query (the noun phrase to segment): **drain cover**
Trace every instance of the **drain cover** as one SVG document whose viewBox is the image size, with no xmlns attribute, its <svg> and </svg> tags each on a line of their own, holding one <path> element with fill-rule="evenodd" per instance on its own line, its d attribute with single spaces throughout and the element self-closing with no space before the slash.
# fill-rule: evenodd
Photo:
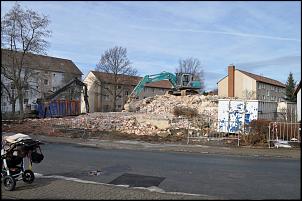
<svg viewBox="0 0 302 201">
<path fill-rule="evenodd" d="M 131 174 L 126 173 L 118 177 L 109 183 L 109 184 L 122 185 L 128 185 L 131 187 L 144 187 L 157 186 L 165 179 L 164 177 L 148 176 L 143 175 Z"/>
</svg>

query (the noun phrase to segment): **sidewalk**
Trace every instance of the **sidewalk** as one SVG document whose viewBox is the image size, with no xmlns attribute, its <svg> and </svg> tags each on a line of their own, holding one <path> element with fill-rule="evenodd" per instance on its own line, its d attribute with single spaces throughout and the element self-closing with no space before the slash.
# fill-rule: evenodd
<svg viewBox="0 0 302 201">
<path fill-rule="evenodd" d="M 153 192 L 146 189 L 130 188 L 105 184 L 100 184 L 84 183 L 72 181 L 68 181 L 60 179 L 36 178 L 33 184 L 26 184 L 23 182 L 17 182 L 17 188 L 13 191 L 5 191 L 2 184 L 2 194 L 1 198 L 4 199 L 65 199 L 78 200 L 82 199 L 91 200 L 101 200 L 99 199 L 110 200 L 114 199 L 117 200 L 127 199 L 144 200 L 156 199 L 159 200 L 165 199 L 169 200 L 171 199 L 186 200 L 190 200 L 194 199 L 203 200 L 214 200 L 218 199 L 215 197 L 203 195 L 178 194 L 174 193 L 169 193 Z"/>
<path fill-rule="evenodd" d="M 252 157 L 271 157 L 284 158 L 301 159 L 301 149 L 299 148 L 287 149 L 289 148 L 270 148 L 272 149 L 266 148 L 238 147 L 209 146 L 202 145 L 178 144 L 161 144 L 163 143 L 153 144 L 149 143 L 140 141 L 128 140 L 118 140 L 120 141 L 90 139 L 86 140 L 78 138 L 56 137 L 47 136 L 41 135 L 34 135 L 31 137 L 40 140 L 47 143 L 68 143 L 77 144 L 83 146 L 88 146 L 97 147 L 105 149 L 128 149 L 137 150 L 154 151 L 177 152 L 184 152 L 206 154 L 217 154 L 237 156 Z"/>
</svg>

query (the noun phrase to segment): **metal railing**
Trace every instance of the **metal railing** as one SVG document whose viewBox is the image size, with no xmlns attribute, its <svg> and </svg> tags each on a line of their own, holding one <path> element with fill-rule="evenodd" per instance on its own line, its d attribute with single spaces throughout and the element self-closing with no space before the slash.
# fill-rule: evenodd
<svg viewBox="0 0 302 201">
<path fill-rule="evenodd" d="M 189 144 L 191 139 L 193 141 L 198 141 L 205 140 L 209 142 L 209 141 L 213 141 L 232 140 L 237 141 L 237 146 L 240 146 L 240 136 L 243 132 L 243 129 L 239 129 L 234 132 L 226 132 L 230 129 L 222 129 L 220 125 L 221 125 L 221 121 L 212 121 L 210 120 L 206 121 L 203 119 L 198 122 L 196 122 L 196 120 L 191 121 L 193 122 L 188 122 L 188 128 L 187 126 L 188 131 L 187 140 L 187 144 Z M 228 125 L 229 125 L 235 122 L 229 122 Z"/>
<path fill-rule="evenodd" d="M 279 122 L 270 122 L 269 124 L 268 141 L 268 145 L 270 149 L 273 142 L 274 146 L 274 147 L 278 147 L 278 143 L 286 147 L 290 147 L 290 144 L 298 143 L 299 145 L 301 142 L 301 123 L 280 122 Z"/>
</svg>

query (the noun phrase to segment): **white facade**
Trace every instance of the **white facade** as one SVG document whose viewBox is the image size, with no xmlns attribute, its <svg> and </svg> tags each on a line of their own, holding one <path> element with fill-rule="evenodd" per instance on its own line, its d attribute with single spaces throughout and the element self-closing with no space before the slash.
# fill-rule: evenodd
<svg viewBox="0 0 302 201">
<path fill-rule="evenodd" d="M 47 93 L 51 93 L 57 90 L 67 83 L 64 82 L 64 73 L 60 72 L 53 72 L 47 71 L 35 70 L 33 71 L 38 74 L 29 78 L 29 88 L 25 91 L 23 99 L 23 108 L 29 110 L 34 110 L 35 108 L 37 99 L 42 97 Z M 4 89 L 1 98 L 1 109 L 2 113 L 11 112 L 12 110 L 12 106 L 9 102 L 9 98 Z M 11 88 L 11 81 L 2 75 L 1 74 L 1 78 L 3 82 L 11 91 L 11 92 L 15 90 Z M 20 110 L 19 104 L 19 100 L 17 99 L 15 107 L 16 112 Z M 21 73 L 21 77 L 23 77 L 22 75 Z"/>
<path fill-rule="evenodd" d="M 300 88 L 297 94 L 297 121 L 300 122 L 301 122 L 301 88 Z"/>
</svg>

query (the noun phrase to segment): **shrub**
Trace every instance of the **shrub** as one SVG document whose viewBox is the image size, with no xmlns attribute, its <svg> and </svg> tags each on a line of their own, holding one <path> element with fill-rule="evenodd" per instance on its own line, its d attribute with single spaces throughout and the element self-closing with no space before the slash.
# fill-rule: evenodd
<svg viewBox="0 0 302 201">
<path fill-rule="evenodd" d="M 263 134 L 267 135 L 269 131 L 268 129 L 269 123 L 272 121 L 259 119 L 257 120 L 253 120 L 250 125 L 250 132 L 253 134 L 260 134 L 264 135 Z"/>
<path fill-rule="evenodd" d="M 185 116 L 189 118 L 197 117 L 198 116 L 198 112 L 196 108 L 185 107 L 181 106 L 177 106 L 173 108 L 173 114 L 176 116 Z"/>
<path fill-rule="evenodd" d="M 263 144 L 267 142 L 268 130 L 269 122 L 271 122 L 272 121 L 259 119 L 260 120 L 253 120 L 250 125 L 250 130 L 249 134 L 245 135 L 242 136 L 241 141 L 242 144 L 251 145 Z"/>
</svg>

